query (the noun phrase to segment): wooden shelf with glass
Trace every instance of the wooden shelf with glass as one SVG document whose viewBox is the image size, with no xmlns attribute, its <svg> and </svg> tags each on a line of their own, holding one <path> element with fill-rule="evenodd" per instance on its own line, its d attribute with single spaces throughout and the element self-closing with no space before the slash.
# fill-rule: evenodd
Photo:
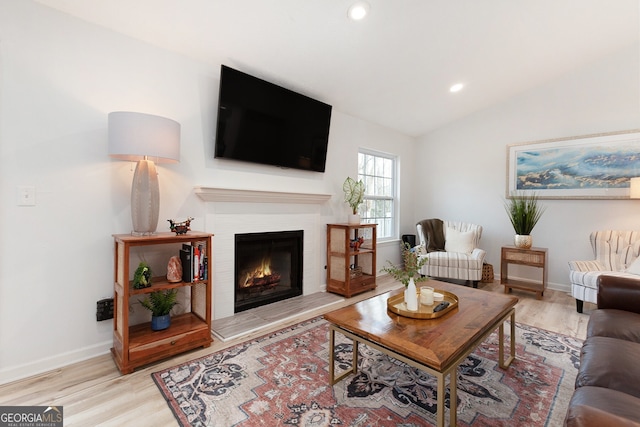
<svg viewBox="0 0 640 427">
<path fill-rule="evenodd" d="M 349 297 L 376 288 L 376 224 L 327 224 L 327 291 Z"/>
<path fill-rule="evenodd" d="M 136 266 L 132 268 L 131 257 L 132 248 L 141 247 L 150 251 L 167 251 L 166 260 L 177 253 L 170 251 L 183 244 L 198 245 L 202 244 L 205 249 L 207 257 L 212 257 L 212 233 L 191 232 L 177 236 L 173 233 L 159 233 L 147 236 L 135 236 L 128 234 L 113 235 L 115 244 L 113 347 L 111 351 L 115 362 L 122 374 L 132 373 L 135 368 L 194 348 L 210 346 L 213 340 L 211 334 L 211 303 L 212 285 L 211 262 L 207 263 L 206 279 L 192 282 L 183 282 L 171 283 L 163 276 L 152 277 L 151 286 L 143 289 L 134 289 L 132 279 Z M 142 296 L 152 292 L 185 287 L 190 295 L 190 311 L 171 317 L 171 324 L 169 328 L 161 331 L 151 331 L 150 322 L 130 325 L 129 306 L 137 300 L 130 298 L 137 295 Z"/>
</svg>

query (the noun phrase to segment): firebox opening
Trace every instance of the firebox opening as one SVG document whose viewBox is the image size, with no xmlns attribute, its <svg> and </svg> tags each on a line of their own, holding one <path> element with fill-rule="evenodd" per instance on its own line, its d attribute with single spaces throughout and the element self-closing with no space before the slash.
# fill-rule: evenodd
<svg viewBox="0 0 640 427">
<path fill-rule="evenodd" d="M 303 245 L 303 230 L 239 234 L 235 234 L 235 305 L 234 309 L 235 313 L 297 296 L 302 295 Z"/>
</svg>

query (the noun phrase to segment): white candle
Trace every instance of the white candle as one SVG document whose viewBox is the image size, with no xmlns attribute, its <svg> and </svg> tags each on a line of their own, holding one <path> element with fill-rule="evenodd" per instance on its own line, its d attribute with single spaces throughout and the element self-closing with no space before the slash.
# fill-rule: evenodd
<svg viewBox="0 0 640 427">
<path fill-rule="evenodd" d="M 420 293 L 420 300 L 421 304 L 426 305 L 433 305 L 434 301 L 434 291 L 432 287 L 422 287 Z"/>
</svg>

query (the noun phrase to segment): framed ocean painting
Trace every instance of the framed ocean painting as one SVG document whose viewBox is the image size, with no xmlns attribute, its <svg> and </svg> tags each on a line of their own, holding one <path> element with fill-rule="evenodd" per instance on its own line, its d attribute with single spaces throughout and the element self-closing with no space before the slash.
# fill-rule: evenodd
<svg viewBox="0 0 640 427">
<path fill-rule="evenodd" d="M 621 199 L 629 197 L 629 180 L 633 177 L 640 177 L 640 129 L 618 132 L 507 145 L 507 181 L 506 198 L 516 194 L 528 194 L 535 193 L 540 199 Z"/>
</svg>

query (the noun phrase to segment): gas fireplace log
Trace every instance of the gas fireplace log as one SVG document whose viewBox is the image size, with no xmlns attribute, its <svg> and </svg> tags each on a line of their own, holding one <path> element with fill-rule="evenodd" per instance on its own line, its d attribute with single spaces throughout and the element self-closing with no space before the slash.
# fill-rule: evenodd
<svg viewBox="0 0 640 427">
<path fill-rule="evenodd" d="M 250 292 L 254 290 L 254 288 L 261 288 L 260 290 L 271 288 L 276 286 L 280 282 L 281 278 L 280 274 L 275 273 L 273 274 L 261 277 L 255 277 L 247 279 L 244 285 L 239 290 L 246 292 Z"/>
</svg>

